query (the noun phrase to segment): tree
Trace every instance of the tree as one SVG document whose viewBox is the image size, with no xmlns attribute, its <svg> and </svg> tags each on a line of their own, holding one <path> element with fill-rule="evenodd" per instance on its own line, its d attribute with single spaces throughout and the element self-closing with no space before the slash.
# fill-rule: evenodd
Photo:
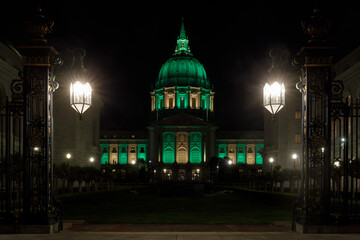
<svg viewBox="0 0 360 240">
<path fill-rule="evenodd" d="M 86 191 L 88 192 L 90 191 L 91 183 L 95 182 L 94 183 L 94 185 L 97 185 L 97 183 L 100 179 L 100 177 L 101 171 L 97 168 L 93 166 L 86 166 L 84 167 L 83 168 L 83 179 L 85 182 L 86 187 Z"/>
<path fill-rule="evenodd" d="M 276 187 L 277 182 L 279 182 L 281 178 L 281 165 L 277 165 L 273 168 L 272 175 L 272 180 L 273 178 L 272 187 L 272 191 L 274 191 L 274 184 Z"/>
<path fill-rule="evenodd" d="M 82 174 L 80 169 L 82 168 L 79 166 L 70 166 L 69 169 L 69 173 L 67 178 L 68 184 L 68 189 L 69 193 L 73 193 L 73 186 L 74 182 L 79 180 L 79 175 Z"/>
<path fill-rule="evenodd" d="M 58 178 L 60 178 L 62 181 L 62 188 L 65 188 L 65 183 L 68 177 L 69 173 L 69 164 L 65 162 L 63 162 L 59 164 L 54 164 L 54 171 L 55 179 Z"/>
</svg>

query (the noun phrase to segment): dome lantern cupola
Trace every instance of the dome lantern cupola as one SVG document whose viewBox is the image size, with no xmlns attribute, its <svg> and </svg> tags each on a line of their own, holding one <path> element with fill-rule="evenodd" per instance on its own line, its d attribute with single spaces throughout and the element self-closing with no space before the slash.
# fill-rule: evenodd
<svg viewBox="0 0 360 240">
<path fill-rule="evenodd" d="M 192 56 L 191 49 L 190 51 L 189 41 L 185 31 L 184 23 L 184 19 L 182 16 L 182 22 L 181 27 L 180 34 L 177 39 L 177 44 L 175 50 L 174 56 L 179 55 L 188 55 Z"/>
</svg>

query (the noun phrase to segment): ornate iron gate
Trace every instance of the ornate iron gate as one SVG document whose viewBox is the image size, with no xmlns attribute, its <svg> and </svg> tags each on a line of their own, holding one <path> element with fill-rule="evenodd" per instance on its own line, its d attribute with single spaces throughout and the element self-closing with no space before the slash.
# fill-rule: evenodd
<svg viewBox="0 0 360 240">
<path fill-rule="evenodd" d="M 13 223 L 14 224 L 19 223 L 19 217 L 23 210 L 23 106 L 21 102 L 16 102 L 14 101 L 10 103 L 7 100 L 6 103 L 0 114 L 0 132 L 1 136 L 0 141 L 0 223 L 5 224 Z"/>
<path fill-rule="evenodd" d="M 359 151 L 360 129 L 360 124 L 359 120 L 360 112 L 360 103 L 359 99 L 354 100 L 350 98 L 349 99 L 332 102 L 331 107 L 331 162 L 330 197 L 331 215 L 335 221 L 335 223 L 346 223 L 360 220 L 360 155 Z"/>
<path fill-rule="evenodd" d="M 54 224 L 58 223 L 58 230 L 62 230 L 62 210 L 61 203 L 55 199 L 53 185 L 53 92 L 56 88 L 54 84 L 54 66 L 58 59 L 58 53 L 52 46 L 48 45 L 44 36 L 51 31 L 53 23 L 46 20 L 40 7 L 38 8 L 34 16 L 24 23 L 29 37 L 27 45 L 17 47 L 23 58 L 23 73 L 19 75 L 19 79 L 13 80 L 11 86 L 12 95 L 11 102 L 7 102 L 3 112 L 0 116 L 0 131 L 1 135 L 0 146 L 0 223 L 8 226 L 8 232 L 26 232 L 25 228 L 19 228 L 16 226 L 27 225 L 41 225 L 44 232 L 52 232 Z"/>
<path fill-rule="evenodd" d="M 360 220 L 360 209 L 359 189 L 360 185 L 359 166 L 359 140 L 360 136 L 359 125 L 359 101 L 343 96 L 344 85 L 341 80 L 336 80 L 332 70 L 335 48 L 326 39 L 330 26 L 330 22 L 321 16 L 318 9 L 315 9 L 312 17 L 302 23 L 305 32 L 309 37 L 307 43 L 299 50 L 297 62 L 301 63 L 302 80 L 296 85 L 302 93 L 302 113 L 303 139 L 302 180 L 301 193 L 298 205 L 294 208 L 293 229 L 299 227 L 298 231 L 309 232 L 326 232 L 343 231 L 338 229 L 325 228 L 322 226 L 341 226 L 338 224 L 347 224 Z"/>
</svg>

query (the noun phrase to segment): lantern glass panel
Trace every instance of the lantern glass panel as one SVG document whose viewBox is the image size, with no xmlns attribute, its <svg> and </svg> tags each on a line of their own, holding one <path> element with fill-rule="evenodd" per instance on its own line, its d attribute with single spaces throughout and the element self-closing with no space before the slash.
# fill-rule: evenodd
<svg viewBox="0 0 360 240">
<path fill-rule="evenodd" d="M 73 84 L 71 82 L 70 89 L 70 104 L 73 108 L 76 111 L 81 114 L 83 114 L 91 105 L 92 100 L 91 98 L 91 94 L 92 90 L 90 84 L 88 83 L 82 83 L 78 81 Z"/>
<path fill-rule="evenodd" d="M 270 113 L 275 114 L 277 113 L 284 107 L 285 103 L 285 89 L 284 84 L 280 84 L 277 82 L 275 82 L 271 84 L 271 85 L 267 83 L 265 84 L 263 94 L 263 102 L 264 106 Z"/>
</svg>

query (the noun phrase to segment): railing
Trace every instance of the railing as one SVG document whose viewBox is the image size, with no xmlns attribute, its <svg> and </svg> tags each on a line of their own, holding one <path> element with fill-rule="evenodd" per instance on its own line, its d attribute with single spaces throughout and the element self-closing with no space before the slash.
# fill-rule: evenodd
<svg viewBox="0 0 360 240">
<path fill-rule="evenodd" d="M 344 102 L 336 103 L 331 106 L 331 162 L 330 187 L 331 199 L 330 203 L 332 216 L 334 217 L 336 222 L 347 222 L 355 220 L 360 220 L 360 154 L 359 150 L 360 144 L 360 124 L 359 120 L 360 112 L 360 103 L 359 99 L 354 100 L 348 99 Z"/>
<path fill-rule="evenodd" d="M 20 215 L 23 210 L 22 203 L 23 205 L 23 138 L 22 134 L 23 124 L 23 117 L 22 112 L 10 105 L 7 100 L 6 103 L 0 114 L 0 131 L 1 135 L 0 140 L 0 223 L 11 223 L 15 224 L 19 222 Z"/>
</svg>

